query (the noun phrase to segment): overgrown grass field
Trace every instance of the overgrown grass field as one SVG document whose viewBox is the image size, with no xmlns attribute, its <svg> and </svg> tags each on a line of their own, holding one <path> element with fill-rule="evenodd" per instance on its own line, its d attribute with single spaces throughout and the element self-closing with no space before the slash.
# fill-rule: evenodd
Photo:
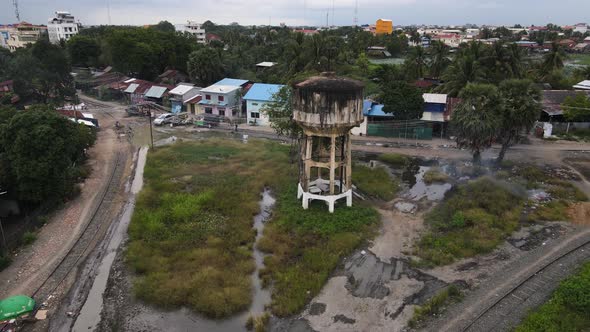
<svg viewBox="0 0 590 332">
<path fill-rule="evenodd" d="M 297 312 L 319 291 L 341 258 L 352 251 L 373 234 L 379 219 L 375 209 L 355 203 L 353 207 L 338 206 L 334 214 L 329 214 L 324 204 L 311 204 L 310 210 L 304 211 L 296 197 L 297 167 L 289 162 L 288 147 L 273 142 L 252 140 L 246 144 L 232 141 L 210 140 L 205 142 L 181 143 L 156 149 L 149 154 L 144 174 L 145 186 L 139 196 L 129 232 L 130 240 L 126 259 L 137 274 L 134 283 L 135 295 L 146 302 L 169 308 L 185 306 L 213 318 L 224 317 L 247 309 L 251 302 L 251 274 L 255 269 L 252 253 L 255 236 L 252 226 L 254 215 L 258 213 L 260 194 L 264 187 L 271 187 L 277 200 L 272 220 L 268 223 L 258 247 L 270 254 L 265 261 L 267 267 L 262 276 L 267 286 L 272 286 L 272 309 L 275 314 L 285 315 Z"/>
</svg>

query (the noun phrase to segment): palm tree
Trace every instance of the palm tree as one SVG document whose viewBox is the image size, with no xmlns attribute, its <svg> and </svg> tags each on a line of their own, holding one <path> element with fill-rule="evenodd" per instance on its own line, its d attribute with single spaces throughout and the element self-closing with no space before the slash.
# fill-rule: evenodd
<svg viewBox="0 0 590 332">
<path fill-rule="evenodd" d="M 575 70 L 575 75 L 579 77 L 584 80 L 590 80 L 590 65 L 589 65 Z"/>
<path fill-rule="evenodd" d="M 563 68 L 564 64 L 564 60 L 566 56 L 563 50 L 560 45 L 553 41 L 550 52 L 544 56 L 543 65 L 543 70 L 547 73 L 551 72 L 555 70 Z"/>
<path fill-rule="evenodd" d="M 500 85 L 499 89 L 502 97 L 505 102 L 505 107 L 501 109 L 499 116 L 501 123 L 497 137 L 502 146 L 496 162 L 499 164 L 503 161 L 505 154 L 509 147 L 517 142 L 521 136 L 523 132 L 530 130 L 534 123 L 539 117 L 541 110 L 541 92 L 539 88 L 535 86 L 533 82 L 529 80 L 513 79 L 503 81 Z"/>
<path fill-rule="evenodd" d="M 430 48 L 430 55 L 431 59 L 430 72 L 431 75 L 436 78 L 440 77 L 450 62 L 449 57 L 448 59 L 449 53 L 449 47 L 443 43 L 439 41 L 433 41 Z"/>
<path fill-rule="evenodd" d="M 407 70 L 410 77 L 414 79 L 424 77 L 427 65 L 426 52 L 425 54 L 424 48 L 420 46 L 415 46 L 411 51 L 408 57 L 405 62 L 405 66 Z"/>
<path fill-rule="evenodd" d="M 473 160 L 476 164 L 481 162 L 481 152 L 486 148 L 490 147 L 500 124 L 498 115 L 503 108 L 502 99 L 496 87 L 490 84 L 468 84 L 462 91 L 460 96 L 462 100 L 453 113 L 451 120 L 457 139 L 457 146 L 469 148 L 473 154 Z"/>
<path fill-rule="evenodd" d="M 476 61 L 474 57 L 470 55 L 457 57 L 453 63 L 446 69 L 442 76 L 443 83 L 440 87 L 439 90 L 448 94 L 453 97 L 459 96 L 460 91 L 470 83 L 480 83 L 485 82 L 485 71 L 478 61 Z"/>
</svg>

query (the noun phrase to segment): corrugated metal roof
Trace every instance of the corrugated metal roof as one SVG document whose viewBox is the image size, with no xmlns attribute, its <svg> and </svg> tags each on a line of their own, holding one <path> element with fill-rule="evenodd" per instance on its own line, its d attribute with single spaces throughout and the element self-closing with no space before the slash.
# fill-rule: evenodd
<svg viewBox="0 0 590 332">
<path fill-rule="evenodd" d="M 277 63 L 273 62 L 262 62 L 255 65 L 258 67 L 271 67 L 275 65 Z"/>
<path fill-rule="evenodd" d="M 225 78 L 220 81 L 216 82 L 214 85 L 233 86 L 241 86 L 249 82 L 248 80 L 237 79 L 229 78 Z"/>
<path fill-rule="evenodd" d="M 130 84 L 124 92 L 127 93 L 134 93 L 135 91 L 139 86 L 139 84 L 133 83 L 134 84 Z"/>
<path fill-rule="evenodd" d="M 424 95 L 423 93 L 423 98 L 426 103 L 433 103 L 446 104 L 447 99 L 447 95 L 445 94 L 437 94 L 425 93 Z"/>
<path fill-rule="evenodd" d="M 573 86 L 574 89 L 590 90 L 590 80 L 585 80 L 581 82 L 580 82 Z"/>
<path fill-rule="evenodd" d="M 170 91 L 170 94 L 178 95 L 182 95 L 181 96 L 185 94 L 191 90 L 195 88 L 194 85 L 181 84 L 179 85 Z"/>
<path fill-rule="evenodd" d="M 384 105 L 375 103 L 369 100 L 365 100 L 363 104 L 363 112 L 364 116 L 379 117 L 392 117 L 395 116 L 391 113 L 385 113 L 383 110 Z"/>
<path fill-rule="evenodd" d="M 154 98 L 162 98 L 167 89 L 166 87 L 157 86 L 153 86 L 145 93 L 145 97 Z"/>
<path fill-rule="evenodd" d="M 245 100 L 271 101 L 273 98 L 273 96 L 285 85 L 257 83 L 254 83 L 252 86 L 243 98 Z"/>
<path fill-rule="evenodd" d="M 240 86 L 228 85 L 215 84 L 201 90 L 201 93 L 227 93 L 235 90 L 240 88 Z"/>
</svg>

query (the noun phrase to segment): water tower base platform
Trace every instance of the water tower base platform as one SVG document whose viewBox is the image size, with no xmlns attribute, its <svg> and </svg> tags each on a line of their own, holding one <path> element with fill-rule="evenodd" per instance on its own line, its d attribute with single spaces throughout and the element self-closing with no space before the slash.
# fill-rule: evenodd
<svg viewBox="0 0 590 332">
<path fill-rule="evenodd" d="M 329 212 L 333 213 L 334 211 L 335 202 L 341 199 L 346 198 L 346 203 L 348 207 L 352 206 L 353 191 L 350 189 L 346 191 L 336 195 L 322 195 L 322 190 L 319 188 L 330 184 L 330 180 L 325 180 L 320 178 L 310 183 L 308 192 L 305 192 L 300 182 L 298 185 L 298 191 L 297 198 L 302 200 L 302 206 L 306 211 L 309 207 L 309 203 L 313 200 L 318 200 L 325 201 L 329 208 Z"/>
</svg>

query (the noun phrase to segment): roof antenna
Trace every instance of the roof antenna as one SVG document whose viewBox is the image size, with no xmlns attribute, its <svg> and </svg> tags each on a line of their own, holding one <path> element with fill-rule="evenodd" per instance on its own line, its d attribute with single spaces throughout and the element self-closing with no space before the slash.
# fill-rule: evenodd
<svg viewBox="0 0 590 332">
<path fill-rule="evenodd" d="M 110 2 L 111 1 L 107 0 L 107 8 L 108 20 L 108 24 L 111 25 L 111 21 L 110 6 Z"/>
</svg>

